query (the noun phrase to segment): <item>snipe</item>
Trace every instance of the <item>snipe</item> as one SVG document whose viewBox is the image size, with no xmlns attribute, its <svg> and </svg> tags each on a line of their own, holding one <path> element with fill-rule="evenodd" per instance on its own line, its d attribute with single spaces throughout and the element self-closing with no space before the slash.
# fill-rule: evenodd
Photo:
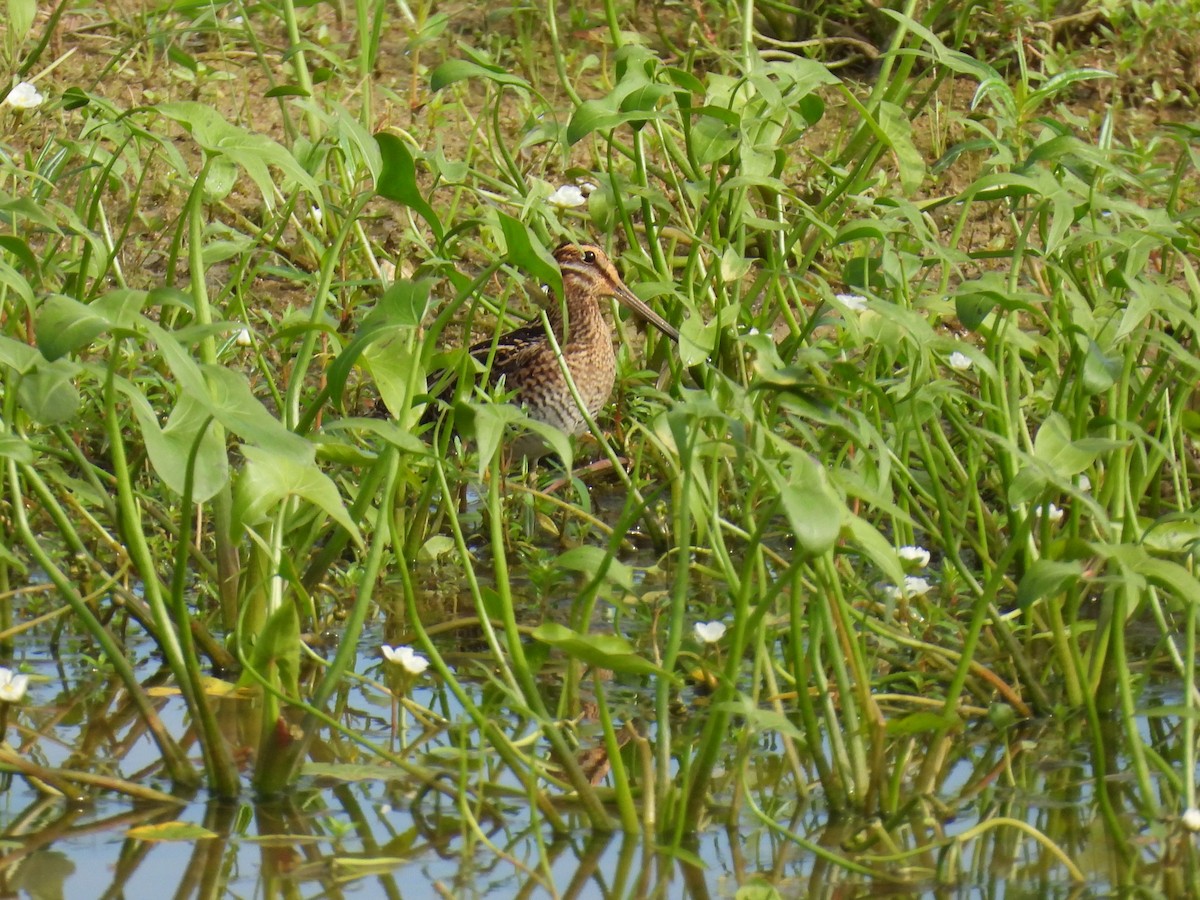
<svg viewBox="0 0 1200 900">
<path fill-rule="evenodd" d="M 609 399 L 614 384 L 616 363 L 610 328 L 603 317 L 600 300 L 613 297 L 677 342 L 678 332 L 632 292 L 621 279 L 613 263 L 599 246 L 591 244 L 562 243 L 553 253 L 563 276 L 563 303 L 552 302 L 546 314 L 570 375 L 589 414 L 594 417 Z M 545 329 L 540 321 L 503 335 L 497 340 L 484 340 L 472 346 L 468 353 L 485 364 L 491 358 L 489 379 L 493 384 L 503 378 L 505 387 L 513 390 L 531 418 L 552 425 L 569 434 L 579 434 L 586 429 L 586 421 L 574 399 Z M 441 395 L 446 400 L 453 392 L 453 386 Z"/>
</svg>

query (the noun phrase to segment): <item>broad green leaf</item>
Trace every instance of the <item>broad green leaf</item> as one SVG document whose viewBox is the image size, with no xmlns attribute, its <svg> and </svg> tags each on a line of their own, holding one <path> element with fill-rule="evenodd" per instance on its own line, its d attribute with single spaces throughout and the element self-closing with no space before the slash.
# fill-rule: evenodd
<svg viewBox="0 0 1200 900">
<path fill-rule="evenodd" d="M 214 427 L 213 417 L 198 398 L 183 392 L 169 417 L 166 427 L 160 429 L 155 411 L 136 386 L 121 378 L 115 384 L 128 399 L 140 426 L 148 457 L 155 472 L 169 489 L 178 495 L 182 495 L 186 485 L 188 462 L 198 438 L 200 443 L 196 454 L 191 497 L 195 503 L 203 502 L 216 495 L 229 477 L 228 457 L 222 433 Z"/>
<path fill-rule="evenodd" d="M 561 273 L 552 255 L 547 251 L 525 223 L 503 212 L 496 212 L 503 236 L 508 261 L 517 267 L 533 275 L 540 281 L 551 286 L 554 296 L 562 297 L 562 282 Z"/>
<path fill-rule="evenodd" d="M 632 569 L 627 565 L 618 561 L 602 548 L 589 545 L 582 545 L 570 549 L 559 555 L 556 562 L 559 567 L 571 571 L 580 572 L 592 580 L 603 570 L 605 579 L 629 591 L 633 590 Z"/>
<path fill-rule="evenodd" d="M 295 696 L 298 690 L 300 652 L 300 635 L 299 616 L 294 602 L 287 600 L 271 614 L 262 629 L 256 636 L 252 656 L 252 667 L 259 674 L 270 679 L 276 679 L 275 686 L 281 689 L 289 696 Z"/>
<path fill-rule="evenodd" d="M 1084 359 L 1082 383 L 1086 392 L 1093 396 L 1108 391 L 1120 376 L 1121 368 L 1121 359 L 1107 356 L 1095 341 L 1089 341 L 1088 346 Z"/>
<path fill-rule="evenodd" d="M 20 238 L 13 235 L 0 235 L 0 250 L 11 253 L 25 270 L 33 277 L 35 281 L 40 280 L 40 267 L 36 258 L 26 242 Z"/>
<path fill-rule="evenodd" d="M 1151 582 L 1171 592 L 1178 601 L 1193 606 L 1200 605 L 1200 582 L 1193 572 L 1181 565 L 1172 561 L 1153 558 L 1143 551 L 1141 559 L 1133 569 Z"/>
<path fill-rule="evenodd" d="M 100 333 L 131 332 L 140 324 L 142 311 L 154 296 L 144 290 L 116 289 L 105 294 L 86 305 L 63 295 L 52 295 L 43 302 L 37 325 L 37 336 L 39 348 L 48 359 L 55 359 L 66 354 L 77 352 L 90 345 Z"/>
<path fill-rule="evenodd" d="M 783 713 L 773 709 L 765 709 L 754 704 L 744 696 L 740 699 L 712 705 L 712 711 L 730 713 L 755 732 L 774 731 L 792 739 L 802 741 L 806 738 L 804 733 Z"/>
<path fill-rule="evenodd" d="M 244 170 L 256 184 L 268 209 L 273 206 L 277 194 L 277 187 L 269 169 L 273 167 L 281 172 L 287 180 L 278 193 L 288 193 L 293 185 L 300 187 L 314 197 L 320 197 L 320 190 L 315 180 L 300 164 L 285 147 L 259 132 L 252 132 L 229 123 L 211 106 L 191 101 L 178 101 L 159 104 L 156 108 L 159 113 L 177 122 L 190 132 L 201 147 L 210 154 L 226 156 Z"/>
<path fill-rule="evenodd" d="M 195 395 L 204 406 L 227 429 L 244 440 L 280 456 L 285 456 L 300 466 L 309 466 L 314 458 L 314 449 L 306 439 L 292 432 L 266 410 L 262 403 L 253 393 L 245 375 L 220 365 L 205 365 L 202 369 L 204 389 Z"/>
<path fill-rule="evenodd" d="M 426 280 L 418 282 L 397 282 L 390 286 L 373 309 L 366 316 L 354 337 L 329 366 L 327 377 L 330 395 L 340 403 L 345 384 L 358 360 L 372 345 L 419 327 L 427 308 L 431 282 Z M 409 380 L 409 370 L 418 362 L 406 348 L 397 348 L 393 352 L 375 357 L 374 363 L 390 361 L 402 352 L 404 365 L 386 385 L 387 391 L 381 383 L 381 394 L 389 409 L 395 411 L 408 408 L 409 404 L 404 396 Z M 418 391 L 424 388 L 423 379 L 418 379 Z M 366 357 L 367 362 L 372 363 L 371 357 Z M 375 363 L 371 372 L 375 375 Z"/>
<path fill-rule="evenodd" d="M 697 163 L 702 166 L 709 166 L 723 159 L 740 145 L 740 132 L 741 118 L 735 113 L 727 109 L 706 106 L 689 111 L 697 117 L 690 131 L 690 140 Z"/>
<path fill-rule="evenodd" d="M 901 185 L 906 196 L 912 196 L 918 191 L 923 183 L 926 169 L 924 159 L 913 141 L 912 125 L 904 110 L 894 104 L 885 101 L 880 103 L 878 114 L 879 125 L 886 137 L 898 164 Z"/>
<path fill-rule="evenodd" d="M 547 644 L 576 659 L 596 668 L 608 669 L 619 673 L 637 675 L 656 675 L 662 677 L 670 677 L 667 672 L 635 652 L 634 648 L 625 638 L 611 634 L 581 634 L 557 623 L 545 623 L 534 629 L 532 636 L 537 640 Z"/>
<path fill-rule="evenodd" d="M 36 15 L 37 7 L 36 0 L 7 0 L 7 18 L 8 22 L 5 35 L 7 39 L 6 46 L 19 48 L 29 35 Z"/>
<path fill-rule="evenodd" d="M 626 117 L 616 109 L 614 104 L 608 98 L 601 100 L 587 100 L 578 107 L 572 115 L 567 127 L 566 137 L 568 145 L 573 145 L 595 131 L 606 131 L 624 122 Z"/>
<path fill-rule="evenodd" d="M 27 441 L 15 436 L 7 435 L 0 435 L 0 458 L 11 459 L 19 465 L 29 465 L 33 463 L 35 457 L 31 445 Z"/>
<path fill-rule="evenodd" d="M 809 556 L 818 556 L 832 549 L 839 535 L 847 513 L 845 506 L 829 484 L 827 476 L 819 464 L 805 453 L 793 450 L 786 468 L 777 461 L 768 459 L 761 460 L 761 466 L 775 486 L 780 504 L 794 535 L 797 549 Z"/>
<path fill-rule="evenodd" d="M 64 359 L 51 362 L 40 362 L 34 370 L 23 376 L 18 387 L 18 400 L 33 420 L 44 425 L 59 424 L 68 421 L 76 415 L 80 405 L 80 396 L 73 382 L 80 368 Z"/>
<path fill-rule="evenodd" d="M 850 514 L 845 516 L 845 524 L 852 540 L 882 572 L 884 579 L 892 584 L 904 585 L 905 570 L 893 545 L 869 522 L 857 515 Z"/>
<path fill-rule="evenodd" d="M 381 157 L 381 171 L 376 183 L 376 192 L 381 196 L 409 207 L 422 217 L 432 230 L 439 243 L 444 239 L 444 231 L 440 220 L 430 204 L 425 199 L 417 183 L 415 160 L 404 141 L 395 135 L 385 132 L 375 134 Z"/>
<path fill-rule="evenodd" d="M 362 545 L 362 539 L 356 525 L 349 515 L 334 482 L 319 469 L 315 462 L 303 462 L 286 453 L 281 453 L 258 446 L 243 445 L 241 449 L 247 461 L 237 483 L 237 501 L 238 519 L 247 525 L 262 522 L 277 504 L 291 497 L 297 497 L 318 507 L 345 529 L 358 544 Z"/>
<path fill-rule="evenodd" d="M 1083 576 L 1084 564 L 1077 560 L 1060 560 L 1040 559 L 1033 562 L 1023 576 L 1017 590 L 1017 599 L 1019 607 L 1023 610 L 1027 610 L 1037 601 L 1046 598 L 1054 598 L 1072 586 Z"/>
<path fill-rule="evenodd" d="M 481 78 L 508 87 L 515 87 L 532 92 L 530 84 L 525 80 L 509 73 L 497 66 L 489 66 L 463 59 L 454 59 L 441 64 L 433 72 L 430 77 L 430 87 L 433 92 L 439 91 L 450 84 L 470 78 Z"/>
<path fill-rule="evenodd" d="M 19 299 L 25 312 L 32 313 L 38 305 L 33 285 L 27 277 L 0 257 L 0 291 L 11 292 L 12 298 L 10 305 L 16 308 L 15 300 Z M 40 280 L 40 276 L 35 276 Z"/>
<path fill-rule="evenodd" d="M 1072 439 L 1069 424 L 1063 415 L 1055 412 L 1048 415 L 1039 429 L 1034 441 L 1034 458 L 1047 466 L 1057 477 L 1066 480 L 1084 471 L 1101 455 L 1126 446 L 1129 442 L 1106 438 L 1088 438 Z"/>
<path fill-rule="evenodd" d="M 552 452 L 559 457 L 568 472 L 573 468 L 573 455 L 570 438 L 565 432 L 552 425 L 523 416 L 521 420 L 521 426 L 527 429 L 543 441 Z"/>
<path fill-rule="evenodd" d="M 0 364 L 5 365 L 20 373 L 26 373 L 35 369 L 39 363 L 44 363 L 45 359 L 37 349 L 5 335 L 0 335 Z"/>
<path fill-rule="evenodd" d="M 37 320 L 36 329 L 38 348 L 49 361 L 78 351 L 90 345 L 95 338 L 112 327 L 110 320 L 75 299 L 54 293 L 44 300 Z"/>
<path fill-rule="evenodd" d="M 469 403 L 464 406 L 473 413 L 473 429 L 478 448 L 479 468 L 479 475 L 481 479 L 501 446 L 506 425 L 519 422 L 525 418 L 517 407 L 508 403 Z"/>
</svg>

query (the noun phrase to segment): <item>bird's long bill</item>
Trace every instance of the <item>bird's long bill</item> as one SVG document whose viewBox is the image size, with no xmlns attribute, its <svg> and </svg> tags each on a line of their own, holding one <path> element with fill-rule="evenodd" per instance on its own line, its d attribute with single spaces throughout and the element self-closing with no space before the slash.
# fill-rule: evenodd
<svg viewBox="0 0 1200 900">
<path fill-rule="evenodd" d="M 615 294 L 619 301 L 643 319 L 653 325 L 674 341 L 679 342 L 679 332 L 632 292 L 626 285 L 620 284 Z"/>
</svg>

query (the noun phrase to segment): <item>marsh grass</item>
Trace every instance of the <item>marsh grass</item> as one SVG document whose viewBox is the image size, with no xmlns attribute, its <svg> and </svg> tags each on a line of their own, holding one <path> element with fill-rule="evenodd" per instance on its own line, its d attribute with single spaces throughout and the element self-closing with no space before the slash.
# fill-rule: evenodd
<svg viewBox="0 0 1200 900">
<path fill-rule="evenodd" d="M 1195 799 L 1195 538 L 1196 130 L 1185 123 L 1128 131 L 1122 106 L 1090 107 L 1079 99 L 1112 76 L 1098 67 L 1036 68 L 1020 41 L 1003 72 L 953 47 L 972 30 L 938 3 L 922 18 L 882 9 L 875 80 L 856 84 L 815 59 L 758 46 L 782 9 L 674 10 L 651 25 L 627 8 L 513 9 L 485 15 L 363 2 L 332 12 L 284 2 L 177 7 L 126 20 L 90 8 L 91 29 L 115 38 L 120 52 L 54 38 L 61 17 L 16 1 L 3 38 L 7 69 L 39 81 L 48 102 L 34 111 L 0 107 L 0 265 L 3 492 L 0 591 L 46 576 L 127 690 L 173 785 L 233 797 L 247 789 L 234 752 L 253 746 L 252 786 L 265 796 L 292 792 L 322 734 L 396 766 L 397 775 L 476 804 L 515 784 L 536 828 L 640 831 L 682 859 L 699 829 L 747 824 L 814 855 L 835 879 L 875 878 L 907 885 L 975 880 L 1017 843 L 1060 881 L 1085 877 L 1075 859 L 1093 815 L 1116 848 L 1097 880 L 1130 885 L 1171 854 L 1191 855 L 1175 823 Z M 507 328 L 527 277 L 560 287 L 547 247 L 584 236 L 615 246 L 630 284 L 680 327 L 678 347 L 620 322 L 618 404 L 579 446 L 550 433 L 551 462 L 517 474 L 503 453 L 521 414 L 463 391 L 425 441 L 418 437 L 431 372 L 471 366 L 446 348 L 458 337 Z M 374 618 L 425 653 L 446 703 L 422 728 L 397 754 L 353 733 L 343 706 L 360 636 Z M 1035 784 L 1041 746 L 1076 748 L 1087 757 L 1089 812 L 1070 822 L 1010 812 L 1000 789 Z M 137 615 L 182 694 L 204 762 L 197 773 L 124 656 L 114 618 Z M 466 587 L 448 631 L 419 587 L 433 557 Z M 256 691 L 233 738 L 204 677 L 213 669 Z M 578 180 L 594 185 L 582 209 L 548 204 L 554 186 Z M 1143 690 L 1155 680 L 1177 688 L 1147 729 Z M 825 842 L 810 825 L 814 807 L 849 835 Z M 332 627 L 340 643 L 322 656 L 303 637 Z M 520 601 L 523 580 L 545 587 L 540 610 Z M 133 103 L 117 88 L 132 68 L 145 83 Z M 711 646 L 693 628 L 713 619 L 728 627 Z M 137 595 L 130 611 L 114 611 L 115 584 Z M 943 823 L 968 808 L 977 819 L 961 833 Z M 1029 738 L 1052 717 L 1067 723 L 1051 738 Z M 588 459 L 609 460 L 608 475 L 580 474 Z M 363 416 L 377 392 L 392 418 Z M 911 544 L 928 550 L 928 564 L 900 557 Z M 463 661 L 456 634 L 483 648 Z"/>
</svg>

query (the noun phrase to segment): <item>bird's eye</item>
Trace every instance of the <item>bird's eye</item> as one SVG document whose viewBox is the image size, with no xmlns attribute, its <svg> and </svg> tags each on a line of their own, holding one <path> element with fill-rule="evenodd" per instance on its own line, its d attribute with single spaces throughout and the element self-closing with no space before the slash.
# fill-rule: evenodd
<svg viewBox="0 0 1200 900">
<path fill-rule="evenodd" d="M 583 259 L 586 263 L 591 264 L 596 262 L 596 256 L 594 252 L 589 250 L 585 250 L 583 254 Z"/>
</svg>

